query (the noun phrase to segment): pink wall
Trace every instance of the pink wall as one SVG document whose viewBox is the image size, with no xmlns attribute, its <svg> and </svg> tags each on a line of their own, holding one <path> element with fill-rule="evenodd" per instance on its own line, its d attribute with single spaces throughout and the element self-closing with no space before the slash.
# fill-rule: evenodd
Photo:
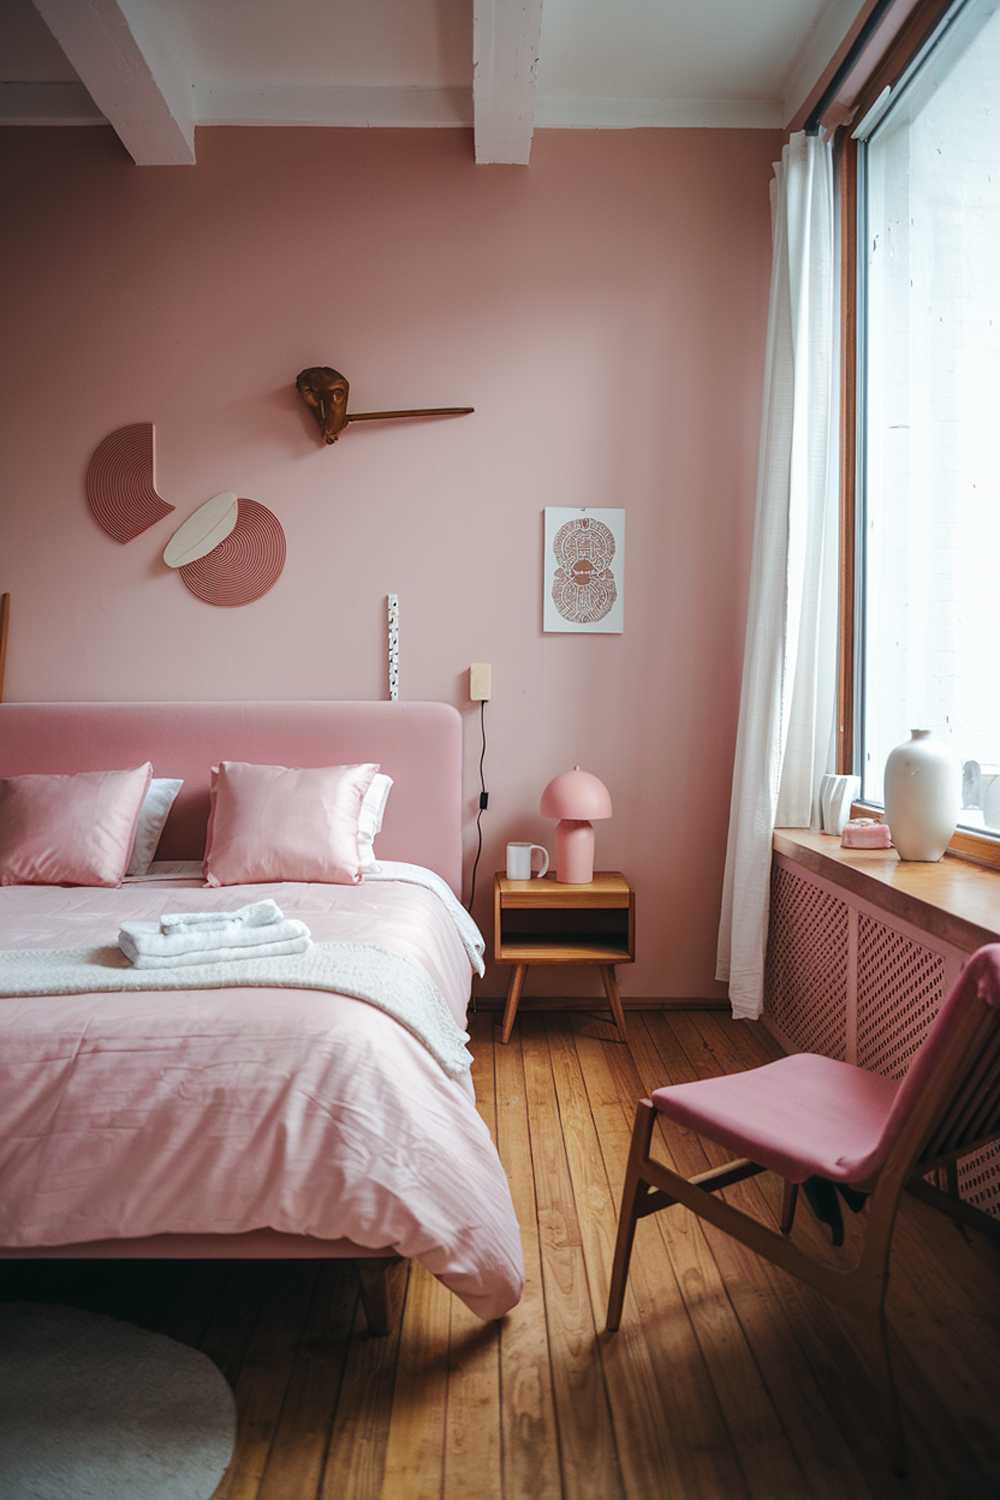
<svg viewBox="0 0 1000 1500">
<path fill-rule="evenodd" d="M 213 130 L 199 132 L 197 168 L 135 169 L 106 130 L 2 131 L 3 200 L 15 213 L 3 256 L 3 284 L 13 303 L 5 334 L 4 484 L 0 505 L 0 588 L 13 591 L 14 627 L 6 685 L 9 699 L 372 698 L 384 693 L 384 593 L 401 594 L 403 696 L 462 703 L 469 660 L 494 663 L 483 895 L 507 837 L 548 838 L 536 799 L 548 777 L 578 760 L 610 785 L 616 817 L 599 828 L 599 864 L 626 869 L 638 889 L 640 962 L 621 976 L 631 995 L 710 996 L 738 691 L 769 262 L 768 176 L 778 137 L 742 131 L 540 132 L 530 169 L 475 168 L 465 131 Z M 288 562 L 278 586 L 258 604 L 228 612 L 197 602 L 158 561 L 174 517 L 123 548 L 102 535 L 86 509 L 81 482 L 91 449 L 113 427 L 146 418 L 158 424 L 158 486 L 181 518 L 211 493 L 227 487 L 272 506 L 288 532 Z M 622 637 L 543 636 L 540 626 L 541 508 L 547 504 L 623 505 L 628 509 L 626 631 Z M 472 403 L 477 414 L 460 420 L 356 428 L 326 451 L 291 386 L 299 368 L 329 362 L 349 374 L 356 408 Z M 477 724 L 469 706 L 467 744 L 471 852 Z"/>
</svg>

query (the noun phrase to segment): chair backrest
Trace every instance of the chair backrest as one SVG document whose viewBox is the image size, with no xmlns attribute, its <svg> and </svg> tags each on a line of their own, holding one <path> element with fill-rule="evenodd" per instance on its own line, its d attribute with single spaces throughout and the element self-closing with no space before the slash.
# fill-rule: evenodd
<svg viewBox="0 0 1000 1500">
<path fill-rule="evenodd" d="M 981 948 L 966 964 L 940 1010 L 901 1085 L 886 1121 L 877 1156 L 906 1176 L 915 1167 L 927 1168 L 966 1152 L 1000 1135 L 1000 943 Z"/>
</svg>

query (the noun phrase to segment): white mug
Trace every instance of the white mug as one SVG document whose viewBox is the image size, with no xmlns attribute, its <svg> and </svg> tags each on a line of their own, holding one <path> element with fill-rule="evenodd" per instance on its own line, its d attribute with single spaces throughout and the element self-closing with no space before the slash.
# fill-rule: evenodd
<svg viewBox="0 0 1000 1500">
<path fill-rule="evenodd" d="M 513 880 L 530 880 L 534 874 L 540 878 L 547 873 L 549 866 L 549 854 L 543 846 L 526 842 L 509 842 L 506 847 L 506 870 L 507 878 Z M 532 871 L 532 863 L 533 853 L 537 850 L 542 856 L 544 862 L 538 871 Z"/>
</svg>

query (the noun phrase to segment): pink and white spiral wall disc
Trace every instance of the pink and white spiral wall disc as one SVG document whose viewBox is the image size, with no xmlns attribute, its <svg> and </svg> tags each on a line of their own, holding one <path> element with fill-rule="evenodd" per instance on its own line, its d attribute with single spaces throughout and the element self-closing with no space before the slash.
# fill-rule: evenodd
<svg viewBox="0 0 1000 1500">
<path fill-rule="evenodd" d="M 154 445 L 154 425 L 144 422 L 119 428 L 103 439 L 91 457 L 86 476 L 86 492 L 88 504 L 97 522 L 110 537 L 122 544 L 130 541 L 174 510 L 173 506 L 163 501 L 155 490 Z"/>
<path fill-rule="evenodd" d="M 272 511 L 258 502 L 239 497 L 236 524 L 227 537 L 203 557 L 182 566 L 177 570 L 186 587 L 204 602 L 217 606 L 232 607 L 251 603 L 263 596 L 279 578 L 285 562 L 286 542 L 283 528 Z"/>
<path fill-rule="evenodd" d="M 221 492 L 203 503 L 185 520 L 172 536 L 163 553 L 163 560 L 166 566 L 177 569 L 201 559 L 216 548 L 235 529 L 239 512 L 239 502 L 235 492 Z"/>
</svg>

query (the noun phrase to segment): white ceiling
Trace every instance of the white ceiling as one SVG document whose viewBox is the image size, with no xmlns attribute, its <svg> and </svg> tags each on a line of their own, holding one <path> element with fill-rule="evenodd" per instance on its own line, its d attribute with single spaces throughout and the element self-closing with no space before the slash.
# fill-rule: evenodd
<svg viewBox="0 0 1000 1500">
<path fill-rule="evenodd" d="M 709 0 L 705 3 L 655 0 L 630 0 L 617 6 L 602 0 L 544 0 L 540 92 L 574 96 L 664 100 L 679 99 L 781 101 L 784 82 L 796 52 L 823 9 L 824 0 Z"/>
<path fill-rule="evenodd" d="M 293 0 L 167 0 L 196 88 L 218 84 L 319 84 L 433 87 L 470 84 L 472 48 L 472 0 Z"/>
<path fill-rule="evenodd" d="M 4 82 L 38 83 L 76 80 L 77 74 L 30 0 L 0 0 L 0 77 Z"/>
<path fill-rule="evenodd" d="M 862 0 L 86 0 L 7 0 L 0 0 L 0 111 L 10 124 L 43 121 L 48 98 L 53 121 L 102 117 L 38 11 L 45 14 L 95 93 L 94 76 L 69 41 L 85 9 L 95 13 L 110 35 L 121 13 L 139 40 L 139 55 L 149 57 L 148 41 L 180 87 L 192 123 L 452 125 L 472 123 L 473 55 L 481 59 L 483 43 L 526 18 L 520 58 L 538 56 L 529 78 L 535 124 L 582 128 L 683 125 L 778 127 L 786 124 L 861 8 Z"/>
</svg>

